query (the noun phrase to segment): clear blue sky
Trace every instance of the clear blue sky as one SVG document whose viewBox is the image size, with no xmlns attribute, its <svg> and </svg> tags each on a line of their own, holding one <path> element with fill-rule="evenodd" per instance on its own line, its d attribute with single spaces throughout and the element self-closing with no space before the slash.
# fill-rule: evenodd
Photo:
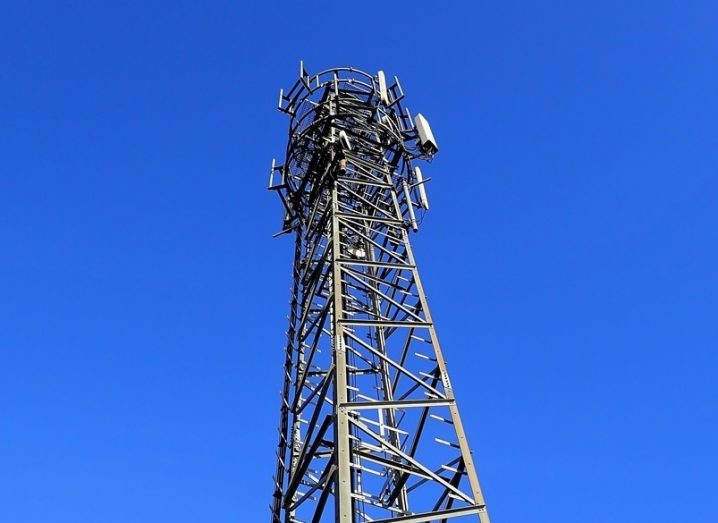
<svg viewBox="0 0 718 523">
<path fill-rule="evenodd" d="M 281 225 L 280 203 L 265 190 L 270 159 L 284 154 L 287 119 L 275 110 L 278 89 L 294 82 L 302 57 L 311 71 L 342 64 L 400 75 L 410 109 L 428 115 L 442 150 L 427 172 L 432 208 L 415 240 L 415 249 L 495 523 L 716 522 L 718 323 L 718 68 L 718 5 L 714 2 L 325 2 L 137 2 L 5 2 L 0 17 L 0 517 L 2 523 L 218 523 L 268 521 L 292 248 L 290 238 L 270 239 Z"/>
</svg>

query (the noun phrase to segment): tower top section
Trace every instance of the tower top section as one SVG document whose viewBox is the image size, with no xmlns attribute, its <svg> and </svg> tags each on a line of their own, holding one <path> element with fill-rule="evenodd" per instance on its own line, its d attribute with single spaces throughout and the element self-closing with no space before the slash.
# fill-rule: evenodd
<svg viewBox="0 0 718 523">
<path fill-rule="evenodd" d="M 375 109 L 372 120 L 381 124 L 396 141 L 405 144 L 405 152 L 413 158 L 431 159 L 438 149 L 427 120 L 420 113 L 413 118 L 408 108 L 402 107 L 404 93 L 397 76 L 393 76 L 393 83 L 389 84 L 383 71 L 373 74 L 351 67 L 340 67 L 325 70 L 313 75 L 306 70 L 303 62 L 300 62 L 299 78 L 285 95 L 284 89 L 280 90 L 278 109 L 292 117 L 292 130 L 301 132 L 308 120 L 313 120 L 311 113 L 333 92 L 337 97 L 342 90 L 345 95 L 368 104 Z"/>
<path fill-rule="evenodd" d="M 300 61 L 298 79 L 289 90 L 279 90 L 278 109 L 290 117 L 289 137 L 284 164 L 278 165 L 273 159 L 270 174 L 269 189 L 278 192 L 285 208 L 284 233 L 294 229 L 301 219 L 302 211 L 299 207 L 310 202 L 306 197 L 332 169 L 336 162 L 356 171 L 366 170 L 368 175 L 383 177 L 386 171 L 406 200 L 407 222 L 416 230 L 415 209 L 428 209 L 425 185 L 429 180 L 423 178 L 420 168 L 411 166 L 417 160 L 431 161 L 438 150 L 437 143 L 427 118 L 420 114 L 413 115 L 403 103 L 404 93 L 398 78 L 389 81 L 383 70 L 373 74 L 351 67 L 340 67 L 327 69 L 311 75 Z M 371 151 L 372 165 L 366 164 L 367 151 Z M 355 147 L 360 140 L 362 147 Z"/>
</svg>

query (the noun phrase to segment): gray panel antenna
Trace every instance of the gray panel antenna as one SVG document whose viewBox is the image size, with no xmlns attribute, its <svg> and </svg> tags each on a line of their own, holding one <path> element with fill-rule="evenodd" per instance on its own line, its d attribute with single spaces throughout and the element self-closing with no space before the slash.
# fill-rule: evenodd
<svg viewBox="0 0 718 523">
<path fill-rule="evenodd" d="M 415 126 L 419 137 L 420 146 L 429 154 L 434 154 L 438 151 L 438 147 L 429 123 L 423 115 L 419 113 L 414 119 Z"/>
</svg>

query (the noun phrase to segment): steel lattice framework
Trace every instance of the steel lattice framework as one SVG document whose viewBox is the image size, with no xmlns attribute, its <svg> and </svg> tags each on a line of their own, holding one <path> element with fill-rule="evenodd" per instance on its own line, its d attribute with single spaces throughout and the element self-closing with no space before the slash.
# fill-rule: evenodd
<svg viewBox="0 0 718 523">
<path fill-rule="evenodd" d="M 299 81 L 286 93 L 280 92 L 279 109 L 290 116 L 289 140 L 284 165 L 271 164 L 270 189 L 279 193 L 285 212 L 283 232 L 296 234 L 290 316 L 285 359 L 272 523 L 364 523 L 416 523 L 477 520 L 488 523 L 488 514 L 408 237 L 409 229 L 417 230 L 417 218 L 428 206 L 421 170 L 411 164 L 417 160 L 431 160 L 437 148 L 427 121 L 419 114 L 414 119 L 402 105 L 403 92 L 397 78 L 388 86 L 383 72 L 373 75 L 351 68 L 334 68 L 311 76 L 301 64 Z"/>
</svg>

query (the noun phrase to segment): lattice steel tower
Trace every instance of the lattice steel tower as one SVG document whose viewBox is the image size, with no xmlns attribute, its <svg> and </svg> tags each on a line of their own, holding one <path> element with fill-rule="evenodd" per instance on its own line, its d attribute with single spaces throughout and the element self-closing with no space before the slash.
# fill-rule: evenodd
<svg viewBox="0 0 718 523">
<path fill-rule="evenodd" d="M 299 81 L 286 93 L 280 92 L 279 109 L 290 116 L 289 138 L 284 165 L 272 164 L 269 187 L 279 194 L 285 210 L 283 232 L 296 235 L 291 303 L 284 370 L 275 489 L 272 506 L 272 523 L 391 523 L 409 523 L 490 521 L 409 240 L 408 229 L 416 231 L 420 216 L 428 207 L 424 179 L 415 160 L 430 160 L 438 149 L 427 120 L 418 113 L 413 119 L 401 102 L 404 96 L 397 78 L 388 86 L 384 72 L 373 75 L 351 68 L 335 68 L 311 76 L 301 64 Z"/>
</svg>

